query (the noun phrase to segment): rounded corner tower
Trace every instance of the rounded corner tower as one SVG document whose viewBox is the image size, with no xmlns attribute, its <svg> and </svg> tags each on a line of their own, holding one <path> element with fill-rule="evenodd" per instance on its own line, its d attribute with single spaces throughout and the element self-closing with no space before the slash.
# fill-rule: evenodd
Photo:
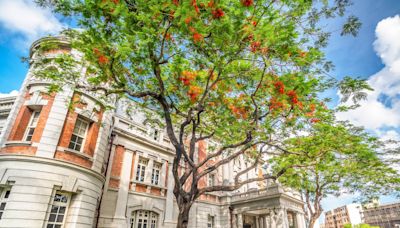
<svg viewBox="0 0 400 228">
<path fill-rule="evenodd" d="M 62 92 L 56 93 L 47 93 L 48 81 L 37 78 L 32 74 L 32 64 L 13 105 L 0 135 L 0 227 L 92 227 L 96 222 L 99 205 L 105 180 L 105 168 L 109 149 L 108 144 L 111 123 L 111 115 L 99 108 L 94 96 L 64 88 Z M 42 54 L 53 55 L 72 52 L 68 40 L 64 36 L 42 38 L 32 44 L 30 51 L 31 64 L 35 60 L 37 48 L 45 42 L 53 44 Z M 73 102 L 73 105 L 68 107 L 68 103 L 79 98 L 80 102 Z"/>
</svg>

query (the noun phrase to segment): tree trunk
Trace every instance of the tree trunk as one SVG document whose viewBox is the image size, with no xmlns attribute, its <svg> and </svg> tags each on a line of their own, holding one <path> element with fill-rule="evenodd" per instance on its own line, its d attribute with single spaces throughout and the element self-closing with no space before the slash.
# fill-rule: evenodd
<svg viewBox="0 0 400 228">
<path fill-rule="evenodd" d="M 189 219 L 189 215 L 190 209 L 192 205 L 191 203 L 186 203 L 178 205 L 179 209 L 179 212 L 177 224 L 176 228 L 188 228 Z"/>
<path fill-rule="evenodd" d="M 316 220 L 316 219 L 312 217 L 310 220 L 308 227 L 309 228 L 314 228 L 314 227 Z"/>
<path fill-rule="evenodd" d="M 309 223 L 308 228 L 314 228 L 314 226 L 316 222 L 319 218 L 321 214 L 321 212 L 319 212 L 319 213 L 311 215 L 310 218 L 310 219 Z"/>
</svg>

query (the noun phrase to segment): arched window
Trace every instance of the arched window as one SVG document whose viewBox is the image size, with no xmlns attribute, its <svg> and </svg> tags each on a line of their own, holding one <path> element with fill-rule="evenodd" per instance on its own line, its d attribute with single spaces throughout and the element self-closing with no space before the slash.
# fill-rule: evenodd
<svg viewBox="0 0 400 228">
<path fill-rule="evenodd" d="M 157 228 L 158 214 L 154 212 L 150 211 L 141 210 L 137 210 L 132 212 L 131 217 L 130 224 L 131 222 L 131 228 Z"/>
</svg>

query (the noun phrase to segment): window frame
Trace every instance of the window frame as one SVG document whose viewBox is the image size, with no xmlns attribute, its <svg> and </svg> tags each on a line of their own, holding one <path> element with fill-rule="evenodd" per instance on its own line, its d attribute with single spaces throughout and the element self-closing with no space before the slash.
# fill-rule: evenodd
<svg viewBox="0 0 400 228">
<path fill-rule="evenodd" d="M 7 203 L 11 193 L 11 187 L 2 187 L 4 188 L 0 188 L 0 220 L 1 220 L 3 215 L 6 210 Z"/>
<path fill-rule="evenodd" d="M 71 137 L 69 142 L 68 149 L 75 150 L 73 151 L 83 152 L 87 138 L 87 134 L 89 130 L 90 124 L 90 122 L 78 116 L 75 122 Z M 77 126 L 78 121 L 82 123 L 86 124 L 86 126 L 85 131 L 83 135 L 79 135 L 75 133 L 75 129 Z M 72 139 L 74 136 L 78 139 L 79 137 L 82 138 L 82 142 L 78 151 L 76 148 L 77 144 L 77 141 L 73 142 L 74 144 L 73 148 L 71 148 Z"/>
<path fill-rule="evenodd" d="M 57 190 L 55 190 L 53 195 L 52 196 L 52 201 L 50 205 L 49 203 L 49 208 L 47 212 L 48 213 L 46 221 L 46 228 L 60 228 L 64 227 L 69 207 L 71 200 L 72 194 L 63 191 Z M 58 194 L 63 195 L 67 197 L 67 202 L 56 201 L 56 195 Z M 60 215 L 60 209 L 61 207 L 65 207 L 65 209 L 63 213 L 63 218 L 61 222 L 56 221 Z M 55 214 L 55 221 L 50 221 L 51 215 Z M 58 207 L 56 213 L 53 213 L 53 207 Z"/>
<path fill-rule="evenodd" d="M 146 224 L 146 228 L 157 228 L 158 226 L 158 222 L 159 214 L 153 211 L 145 210 L 136 210 L 131 212 L 130 223 L 130 228 L 144 228 L 144 226 L 142 225 Z"/>
<path fill-rule="evenodd" d="M 215 184 L 215 179 L 216 175 L 214 173 L 210 173 L 208 176 L 208 186 L 214 186 Z"/>
<path fill-rule="evenodd" d="M 149 159 L 144 158 L 140 156 L 138 162 L 137 167 L 135 180 L 139 182 L 145 182 L 146 178 L 146 170 L 149 164 Z"/>
<path fill-rule="evenodd" d="M 151 180 L 151 184 L 155 185 L 159 185 L 161 180 L 160 181 L 162 167 L 162 163 L 157 162 L 153 162 L 152 173 Z M 155 172 L 157 172 L 157 175 L 155 175 Z M 156 179 L 154 178 L 157 177 Z"/>
<path fill-rule="evenodd" d="M 28 141 L 28 142 L 32 141 L 33 136 L 37 127 L 38 122 L 39 122 L 41 111 L 42 110 L 33 110 L 30 117 L 28 124 L 25 130 L 24 137 L 23 141 Z M 37 114 L 36 121 L 34 122 L 36 114 Z M 32 133 L 29 132 L 32 130 Z M 29 139 L 27 138 L 30 137 Z"/>
<path fill-rule="evenodd" d="M 215 216 L 208 215 L 207 222 L 207 228 L 214 228 L 215 222 Z"/>
</svg>

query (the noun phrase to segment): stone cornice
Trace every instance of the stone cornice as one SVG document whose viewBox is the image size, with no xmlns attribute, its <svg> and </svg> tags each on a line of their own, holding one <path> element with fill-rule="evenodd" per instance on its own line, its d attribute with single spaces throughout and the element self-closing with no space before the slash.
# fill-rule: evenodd
<svg viewBox="0 0 400 228">
<path fill-rule="evenodd" d="M 96 178 L 102 182 L 104 183 L 106 178 L 102 175 L 90 169 L 70 163 L 66 161 L 57 160 L 48 158 L 34 156 L 24 155 L 15 155 L 1 154 L 0 157 L 0 163 L 3 161 L 19 161 L 35 163 L 40 163 L 50 165 L 55 165 L 55 166 L 68 168 L 88 174 Z"/>
</svg>

